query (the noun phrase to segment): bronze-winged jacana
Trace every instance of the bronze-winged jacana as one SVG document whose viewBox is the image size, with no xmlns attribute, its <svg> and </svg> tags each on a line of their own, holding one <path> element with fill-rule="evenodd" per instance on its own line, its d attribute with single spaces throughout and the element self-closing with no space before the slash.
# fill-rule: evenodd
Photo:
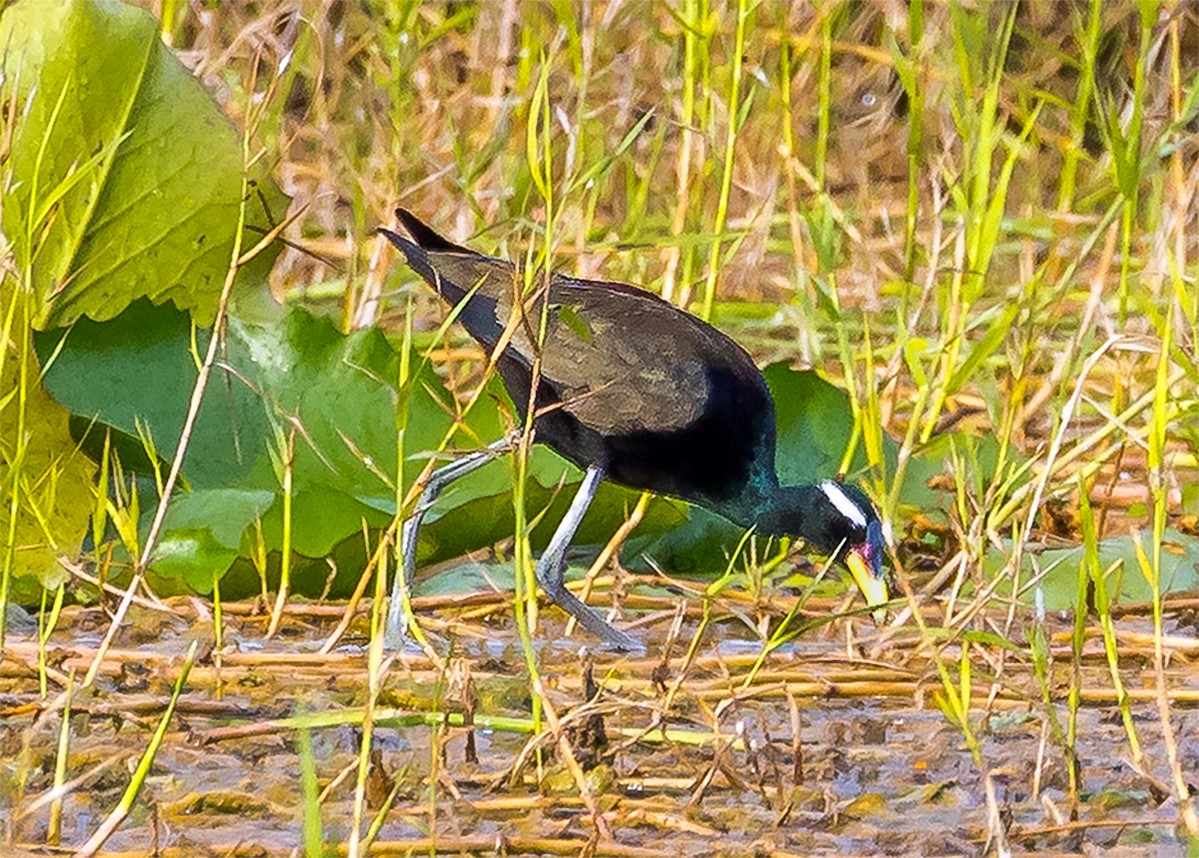
<svg viewBox="0 0 1199 858">
<path fill-rule="evenodd" d="M 871 608 L 888 600 L 883 570 L 883 534 L 879 517 L 865 494 L 855 486 L 828 481 L 812 485 L 781 486 L 775 468 L 775 411 L 765 380 L 747 352 L 717 329 L 654 295 L 629 285 L 550 275 L 547 286 L 525 294 L 525 279 L 517 265 L 452 244 L 402 208 L 396 214 L 413 240 L 386 229 L 379 230 L 404 254 L 410 267 L 459 312 L 458 321 L 490 354 L 504 344 L 495 365 L 524 419 L 529 401 L 543 313 L 539 376 L 534 407 L 535 441 L 545 443 L 586 472 L 576 495 L 537 565 L 536 577 L 550 598 L 599 638 L 625 651 L 644 649 L 637 640 L 615 628 L 572 594 L 564 584 L 565 553 L 602 479 L 675 497 L 707 508 L 762 535 L 796 536 L 844 562 Z M 401 533 L 403 565 L 393 588 L 386 633 L 388 647 L 401 645 L 410 618 L 403 616 L 401 584 L 412 579 L 420 520 L 444 486 L 498 456 L 510 444 L 504 440 L 434 471 Z"/>
</svg>

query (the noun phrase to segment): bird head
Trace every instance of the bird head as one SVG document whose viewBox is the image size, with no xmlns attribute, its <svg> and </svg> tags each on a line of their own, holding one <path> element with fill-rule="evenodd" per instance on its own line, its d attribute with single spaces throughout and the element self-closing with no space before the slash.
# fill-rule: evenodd
<svg viewBox="0 0 1199 858">
<path fill-rule="evenodd" d="M 877 623 L 885 620 L 885 610 L 879 607 L 890 598 L 883 566 L 884 552 L 883 525 L 873 505 L 863 491 L 855 486 L 827 480 L 818 484 L 809 526 L 810 538 L 817 547 L 830 552 L 839 551 L 837 559 L 845 564 L 869 606 L 876 609 L 872 614 Z"/>
</svg>

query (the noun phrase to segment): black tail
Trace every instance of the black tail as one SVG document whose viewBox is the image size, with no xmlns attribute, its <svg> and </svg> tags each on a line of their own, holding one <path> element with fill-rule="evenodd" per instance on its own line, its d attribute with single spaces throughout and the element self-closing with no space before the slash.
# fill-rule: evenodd
<svg viewBox="0 0 1199 858">
<path fill-rule="evenodd" d="M 429 261 L 427 252 L 419 245 L 386 228 L 380 227 L 375 231 L 387 238 L 391 243 L 403 253 L 409 266 L 421 277 L 436 288 L 437 276 Z"/>
<path fill-rule="evenodd" d="M 474 253 L 447 240 L 410 212 L 402 208 L 398 208 L 395 212 L 396 216 L 420 247 L 430 251 L 443 251 L 469 253 Z"/>
<path fill-rule="evenodd" d="M 442 294 L 445 299 L 453 303 L 461 299 L 462 291 L 456 288 L 446 288 L 451 284 L 445 284 L 438 275 L 429 259 L 429 252 L 452 252 L 476 255 L 471 251 L 447 240 L 405 209 L 400 208 L 395 211 L 397 217 L 416 242 L 410 240 L 389 229 L 381 227 L 377 228 L 377 232 L 385 237 L 404 254 L 410 267 L 427 282 Z"/>
</svg>

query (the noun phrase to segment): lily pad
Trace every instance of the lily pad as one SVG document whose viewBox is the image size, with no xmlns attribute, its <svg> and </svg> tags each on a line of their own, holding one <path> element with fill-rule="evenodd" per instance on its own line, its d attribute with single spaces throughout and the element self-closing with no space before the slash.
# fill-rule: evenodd
<svg viewBox="0 0 1199 858">
<path fill-rule="evenodd" d="M 1048 550 L 1025 556 L 1023 579 L 1026 583 L 1036 570 L 1048 570 L 1040 585 L 1046 610 L 1069 610 L 1074 608 L 1078 595 L 1078 579 L 1084 548 L 1080 546 Z M 1105 539 L 1097 544 L 1100 568 L 1107 569 L 1120 562 L 1109 575 L 1112 602 L 1125 604 L 1150 602 L 1153 596 L 1152 590 L 1140 570 L 1133 537 L 1126 535 Z M 1163 594 L 1199 589 L 1199 539 L 1174 530 L 1164 532 L 1159 588 Z M 1006 551 L 1001 555 L 996 553 L 988 565 L 991 574 L 998 574 L 1010 552 Z M 1153 541 L 1152 530 L 1145 530 L 1140 535 L 1141 543 L 1147 553 Z M 1036 591 L 1030 588 L 1021 596 L 1025 602 L 1032 602 Z M 1010 587 L 1001 587 L 998 592 L 1010 594 Z"/>
</svg>

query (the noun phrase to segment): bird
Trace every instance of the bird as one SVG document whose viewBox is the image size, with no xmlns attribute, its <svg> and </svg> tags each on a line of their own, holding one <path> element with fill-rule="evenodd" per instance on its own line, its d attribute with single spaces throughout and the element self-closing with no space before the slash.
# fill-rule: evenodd
<svg viewBox="0 0 1199 858">
<path fill-rule="evenodd" d="M 878 622 L 889 597 L 884 565 L 884 528 L 875 507 L 860 487 L 830 479 L 806 485 L 781 485 L 776 469 L 775 405 L 763 376 L 749 354 L 728 335 L 650 292 L 627 284 L 538 273 L 527 282 L 521 267 L 508 260 L 487 256 L 449 241 L 402 207 L 395 214 L 410 238 L 384 227 L 377 230 L 402 253 L 408 265 L 456 311 L 457 320 L 490 355 L 524 422 L 533 403 L 533 437 L 582 469 L 585 474 L 570 506 L 538 562 L 535 577 L 550 599 L 606 644 L 623 651 L 644 651 L 640 640 L 612 625 L 564 586 L 566 550 L 602 480 L 700 505 L 759 535 L 797 537 L 846 566 Z M 403 587 L 411 585 L 421 518 L 446 485 L 513 448 L 506 438 L 432 471 L 401 533 L 402 569 L 396 574 L 385 630 L 385 646 L 394 649 L 403 645 L 412 617 L 405 615 Z"/>
</svg>

